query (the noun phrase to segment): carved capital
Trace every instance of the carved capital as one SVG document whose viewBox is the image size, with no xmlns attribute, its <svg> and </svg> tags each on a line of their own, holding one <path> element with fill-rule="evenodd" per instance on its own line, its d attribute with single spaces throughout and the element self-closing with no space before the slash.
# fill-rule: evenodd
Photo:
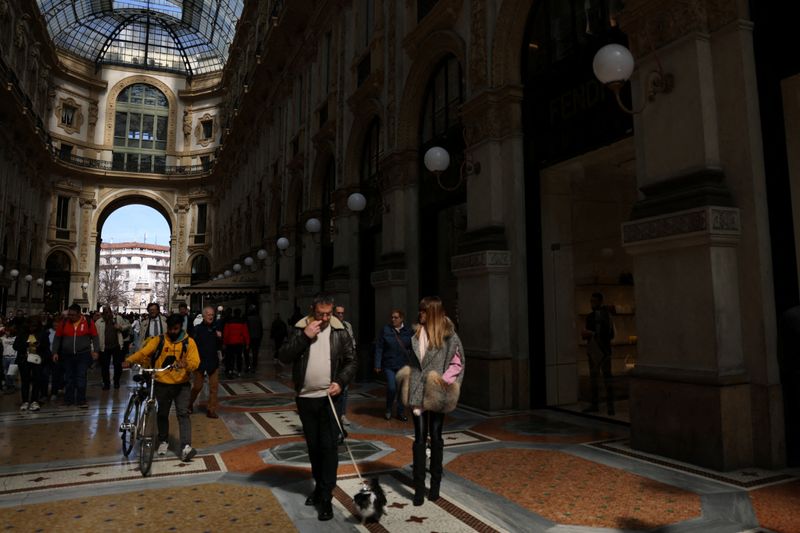
<svg viewBox="0 0 800 533">
<path fill-rule="evenodd" d="M 459 277 L 493 273 L 503 273 L 509 270 L 511 263 L 511 252 L 504 250 L 487 250 L 453 256 L 451 259 L 451 268 L 454 274 Z"/>
<path fill-rule="evenodd" d="M 499 90 L 483 91 L 462 106 L 462 121 L 465 126 L 465 136 L 468 147 L 484 140 L 505 138 L 513 134 L 522 134 L 522 128 L 520 107 L 523 96 L 522 87 L 507 86 Z"/>
</svg>

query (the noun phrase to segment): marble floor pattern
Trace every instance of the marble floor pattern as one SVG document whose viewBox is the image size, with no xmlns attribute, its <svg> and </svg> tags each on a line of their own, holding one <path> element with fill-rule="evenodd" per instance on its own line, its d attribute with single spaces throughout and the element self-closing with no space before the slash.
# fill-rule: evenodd
<svg viewBox="0 0 800 533">
<path fill-rule="evenodd" d="M 303 502 L 311 487 L 308 459 L 286 374 L 269 364 L 254 377 L 222 381 L 218 419 L 207 419 L 203 394 L 192 416 L 193 442 L 199 453 L 189 464 L 177 459 L 177 420 L 171 416 L 171 452 L 155 460 L 150 478 L 139 475 L 135 450 L 127 460 L 121 455 L 118 427 L 128 395 L 127 384 L 117 391 L 101 391 L 98 371 L 90 373 L 89 410 L 59 406 L 59 400 L 46 403 L 38 413 L 20 412 L 18 395 L 0 396 L 0 530 L 24 532 L 170 531 L 433 532 L 574 532 L 649 531 L 729 533 L 751 531 L 800 533 L 800 482 L 797 471 L 769 471 L 750 469 L 723 474 L 629 449 L 627 425 L 555 410 L 486 414 L 460 408 L 447 417 L 445 433 L 445 474 L 440 501 L 411 506 L 411 422 L 384 419 L 383 385 L 365 382 L 350 387 L 348 442 L 364 477 L 379 477 L 388 499 L 387 513 L 378 524 L 361 524 L 351 500 L 360 483 L 344 447 L 340 447 L 339 485 L 334 495 L 334 520 L 323 525 Z"/>
</svg>

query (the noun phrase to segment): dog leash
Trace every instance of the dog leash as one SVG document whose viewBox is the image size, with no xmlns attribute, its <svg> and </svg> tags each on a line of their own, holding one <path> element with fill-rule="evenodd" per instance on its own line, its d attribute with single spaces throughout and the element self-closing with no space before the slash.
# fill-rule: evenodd
<svg viewBox="0 0 800 533">
<path fill-rule="evenodd" d="M 328 392 L 327 396 L 332 410 L 332 413 L 337 424 L 343 437 L 343 442 L 345 446 L 360 482 L 364 486 L 366 486 L 366 483 L 362 476 L 352 453 L 348 444 L 344 436 L 345 433 L 341 424 L 331 396 Z"/>
</svg>

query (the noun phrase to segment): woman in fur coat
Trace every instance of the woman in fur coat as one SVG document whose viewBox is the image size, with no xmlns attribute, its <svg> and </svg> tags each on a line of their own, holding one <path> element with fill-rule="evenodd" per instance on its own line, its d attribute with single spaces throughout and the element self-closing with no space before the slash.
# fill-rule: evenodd
<svg viewBox="0 0 800 533">
<path fill-rule="evenodd" d="M 458 402 L 465 364 L 463 347 L 451 321 L 446 315 L 440 298 L 434 296 L 422 298 L 419 308 L 419 321 L 412 339 L 413 354 L 408 365 L 397 373 L 397 381 L 403 403 L 412 410 L 415 433 L 413 449 L 414 506 L 423 505 L 425 488 L 426 444 L 429 436 L 431 449 L 430 462 L 430 488 L 427 499 L 434 501 L 438 499 L 442 475 L 443 443 L 442 432 L 444 415 L 454 410 Z"/>
</svg>

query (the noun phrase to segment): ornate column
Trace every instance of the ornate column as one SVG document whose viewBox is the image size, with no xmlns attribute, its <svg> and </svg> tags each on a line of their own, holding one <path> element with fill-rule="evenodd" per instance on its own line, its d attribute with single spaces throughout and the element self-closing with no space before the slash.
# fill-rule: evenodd
<svg viewBox="0 0 800 533">
<path fill-rule="evenodd" d="M 88 190 L 84 189 L 79 196 L 80 218 L 80 225 L 78 243 L 78 271 L 72 273 L 71 280 L 70 294 L 81 295 L 74 300 L 84 308 L 91 307 L 96 289 L 97 278 L 92 279 L 91 272 L 95 269 L 97 236 L 96 228 L 92 227 L 93 212 L 97 207 L 97 202 L 94 190 Z M 90 286 L 85 291 L 80 285 L 85 282 Z"/>
<path fill-rule="evenodd" d="M 522 91 L 514 86 L 482 92 L 464 104 L 462 111 L 465 126 L 466 156 L 480 166 L 480 172 L 467 176 L 467 231 L 458 246 L 458 254 L 451 259 L 451 268 L 458 279 L 459 327 L 472 370 L 467 374 L 463 399 L 465 403 L 487 410 L 496 410 L 528 407 L 530 397 L 527 328 L 527 286 L 525 230 L 523 143 L 520 106 L 522 98 Z"/>
<path fill-rule="evenodd" d="M 631 441 L 634 448 L 722 470 L 755 465 L 774 468 L 784 462 L 782 400 L 777 368 L 770 250 L 751 26 L 736 0 L 635 0 L 626 3 L 623 30 L 627 32 L 639 66 L 633 84 L 634 107 L 642 106 L 648 73 L 660 62 L 675 78 L 675 89 L 649 103 L 635 121 L 638 184 L 643 196 L 633 209 L 632 220 L 623 226 L 623 244 L 633 256 L 640 357 L 631 381 Z"/>
</svg>

